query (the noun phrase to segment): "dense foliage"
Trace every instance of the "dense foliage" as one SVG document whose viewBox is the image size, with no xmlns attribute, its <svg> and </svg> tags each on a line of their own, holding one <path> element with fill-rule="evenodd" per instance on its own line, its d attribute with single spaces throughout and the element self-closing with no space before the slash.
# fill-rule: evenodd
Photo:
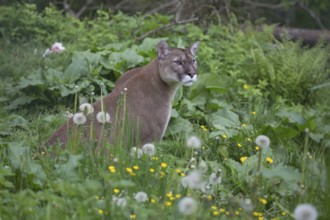
<svg viewBox="0 0 330 220">
<path fill-rule="evenodd" d="M 1 116 L 0 135 L 0 217 L 7 219 L 57 219 L 61 218 L 80 219 L 148 219 L 171 219 L 180 217 L 182 213 L 176 207 L 182 197 L 189 196 L 197 200 L 199 209 L 194 215 L 198 219 L 214 218 L 231 219 L 287 219 L 298 203 L 311 203 L 318 209 L 320 216 L 326 219 L 326 208 L 329 204 L 328 189 L 330 133 L 329 118 L 329 47 L 321 44 L 311 48 L 304 48 L 299 44 L 284 40 L 280 43 L 272 38 L 272 27 L 264 26 L 262 31 L 256 30 L 248 23 L 243 31 L 234 18 L 228 24 L 214 23 L 202 28 L 193 24 L 178 25 L 155 32 L 149 32 L 170 23 L 171 17 L 155 15 L 145 17 L 141 15 L 132 16 L 100 10 L 95 20 L 66 17 L 52 7 L 39 14 L 31 4 L 18 7 L 0 7 L 1 34 L 0 43 L 2 49 L 0 71 L 2 81 L 0 85 Z M 190 88 L 180 88 L 174 100 L 171 121 L 164 140 L 157 148 L 157 153 L 152 158 L 144 154 L 139 160 L 120 147 L 108 146 L 110 155 L 99 155 L 84 145 L 79 150 L 51 148 L 45 150 L 42 145 L 54 129 L 65 121 L 64 114 L 66 110 L 74 111 L 79 103 L 75 102 L 76 97 L 81 102 L 98 99 L 101 93 L 106 94 L 112 90 L 118 77 L 128 69 L 144 65 L 155 57 L 155 47 L 160 39 L 165 39 L 174 47 L 186 47 L 196 40 L 202 42 L 198 52 L 199 78 L 197 83 Z M 183 187 L 181 183 L 183 176 L 189 176 L 198 166 L 200 170 L 204 165 L 202 176 L 207 180 L 212 173 L 222 177 L 222 183 L 205 189 L 190 189 Z M 186 148 L 186 137 L 197 135 L 202 140 L 202 147 L 196 151 Z M 254 139 L 261 134 L 267 135 L 271 141 L 270 147 L 262 151 L 255 146 Z M 66 48 L 62 53 L 55 53 L 44 56 L 44 51 L 56 41 L 62 42 Z M 133 198 L 139 190 L 148 193 L 149 200 L 141 204 Z M 118 207 L 118 198 L 125 198 L 126 206 Z M 260 153 L 262 159 L 261 170 L 257 169 Z M 146 32 L 151 34 L 140 39 Z"/>
</svg>

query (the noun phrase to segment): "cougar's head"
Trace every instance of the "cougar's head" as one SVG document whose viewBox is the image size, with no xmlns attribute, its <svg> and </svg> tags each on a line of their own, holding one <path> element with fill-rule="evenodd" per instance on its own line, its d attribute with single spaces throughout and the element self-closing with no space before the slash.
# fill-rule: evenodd
<svg viewBox="0 0 330 220">
<path fill-rule="evenodd" d="M 166 83 L 170 85 L 176 84 L 180 83 L 185 86 L 191 86 L 197 79 L 197 63 L 195 59 L 195 54 L 199 45 L 199 42 L 195 42 L 189 49 L 174 48 L 170 48 L 165 41 L 159 41 L 157 48 L 159 71 L 161 79 Z"/>
</svg>

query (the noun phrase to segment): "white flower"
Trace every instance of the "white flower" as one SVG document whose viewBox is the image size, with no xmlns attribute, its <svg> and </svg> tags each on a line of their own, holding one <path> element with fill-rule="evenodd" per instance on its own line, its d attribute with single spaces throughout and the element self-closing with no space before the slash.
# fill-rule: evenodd
<svg viewBox="0 0 330 220">
<path fill-rule="evenodd" d="M 50 50 L 55 53 L 59 53 L 65 50 L 65 48 L 62 43 L 58 42 L 55 42 L 52 46 Z"/>
<path fill-rule="evenodd" d="M 144 202 L 148 200 L 148 195 L 144 192 L 140 192 L 142 191 L 138 192 L 137 192 L 134 197 L 137 202 Z"/>
<path fill-rule="evenodd" d="M 109 123 L 110 121 L 110 117 L 109 113 L 101 111 L 101 112 L 98 113 L 96 117 L 97 121 L 100 123 L 104 124 L 105 123 Z"/>
<path fill-rule="evenodd" d="M 92 105 L 88 103 L 84 103 L 79 106 L 80 111 L 81 111 L 88 115 L 93 113 L 94 111 L 94 109 Z"/>
<path fill-rule="evenodd" d="M 188 148 L 192 148 L 197 149 L 201 148 L 201 144 L 202 145 L 201 141 L 198 137 L 194 136 L 192 136 L 188 138 L 186 144 Z"/>
<path fill-rule="evenodd" d="M 193 198 L 189 197 L 185 197 L 181 199 L 178 204 L 179 211 L 184 215 L 190 215 L 196 212 L 197 208 L 198 208 L 198 204 L 197 203 Z"/>
<path fill-rule="evenodd" d="M 295 220 L 316 220 L 318 216 L 318 213 L 314 206 L 310 204 L 300 204 L 295 208 L 294 212 L 294 216 Z"/>
<path fill-rule="evenodd" d="M 198 164 L 198 168 L 203 172 L 205 172 L 207 169 L 207 165 L 205 161 L 201 159 Z"/>
<path fill-rule="evenodd" d="M 190 173 L 186 176 L 182 178 L 182 182 L 181 182 L 184 187 L 188 187 L 192 189 L 199 189 L 201 185 L 201 176 L 200 171 L 196 171 L 198 170 L 190 172 Z"/>
<path fill-rule="evenodd" d="M 68 118 L 72 118 L 73 116 L 73 114 L 71 112 L 67 111 L 66 110 L 65 116 Z"/>
<path fill-rule="evenodd" d="M 141 158 L 142 154 L 143 154 L 142 150 L 135 147 L 133 147 L 130 152 L 130 156 L 134 158 L 139 158 L 137 159 Z"/>
<path fill-rule="evenodd" d="M 213 194 L 214 192 L 214 187 L 211 186 L 213 185 L 211 185 L 206 181 L 205 181 L 201 183 L 200 190 L 204 193 L 209 194 Z"/>
<path fill-rule="evenodd" d="M 181 179 L 181 183 L 184 188 L 186 188 L 188 186 L 189 182 L 189 176 L 185 176 Z"/>
<path fill-rule="evenodd" d="M 143 153 L 148 155 L 151 156 L 155 155 L 156 151 L 155 146 L 153 144 L 149 143 L 144 145 L 143 145 L 142 149 Z"/>
<path fill-rule="evenodd" d="M 112 199 L 112 203 L 116 205 L 117 206 L 121 207 L 125 207 L 127 203 L 127 200 L 123 197 L 119 197 L 113 196 Z"/>
<path fill-rule="evenodd" d="M 212 173 L 209 177 L 209 183 L 213 185 L 217 185 L 221 184 L 221 180 L 222 182 L 221 178 L 220 173 Z"/>
<path fill-rule="evenodd" d="M 262 149 L 263 148 L 265 148 L 269 146 L 270 144 L 270 140 L 267 136 L 263 135 L 259 135 L 256 139 L 255 141 L 257 145 L 258 146 Z"/>
<path fill-rule="evenodd" d="M 77 112 L 79 113 L 75 113 L 73 116 L 73 121 L 76 125 L 80 125 L 84 124 L 87 120 L 86 116 L 81 112 Z"/>
<path fill-rule="evenodd" d="M 52 53 L 51 49 L 47 48 L 44 53 L 43 56 L 44 58 L 50 54 Z"/>
</svg>

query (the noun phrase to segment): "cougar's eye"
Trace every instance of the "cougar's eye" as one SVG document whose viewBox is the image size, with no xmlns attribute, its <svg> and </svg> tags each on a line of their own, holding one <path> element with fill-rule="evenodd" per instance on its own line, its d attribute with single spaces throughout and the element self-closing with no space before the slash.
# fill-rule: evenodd
<svg viewBox="0 0 330 220">
<path fill-rule="evenodd" d="M 183 62 L 181 61 L 174 61 L 175 63 L 179 65 L 183 65 Z"/>
</svg>

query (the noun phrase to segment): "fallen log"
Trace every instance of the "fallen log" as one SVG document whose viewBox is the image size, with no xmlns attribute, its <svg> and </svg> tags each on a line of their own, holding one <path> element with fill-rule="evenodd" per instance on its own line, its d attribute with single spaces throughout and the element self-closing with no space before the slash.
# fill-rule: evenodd
<svg viewBox="0 0 330 220">
<path fill-rule="evenodd" d="M 286 37 L 290 40 L 297 41 L 297 40 L 301 40 L 304 45 L 311 45 L 311 46 L 316 44 L 320 41 L 322 41 L 327 44 L 329 44 L 330 42 L 330 31 L 326 30 L 317 30 L 309 29 L 295 28 L 291 28 L 275 27 L 273 33 L 275 37 L 275 38 L 280 40 L 284 37 Z"/>
</svg>

